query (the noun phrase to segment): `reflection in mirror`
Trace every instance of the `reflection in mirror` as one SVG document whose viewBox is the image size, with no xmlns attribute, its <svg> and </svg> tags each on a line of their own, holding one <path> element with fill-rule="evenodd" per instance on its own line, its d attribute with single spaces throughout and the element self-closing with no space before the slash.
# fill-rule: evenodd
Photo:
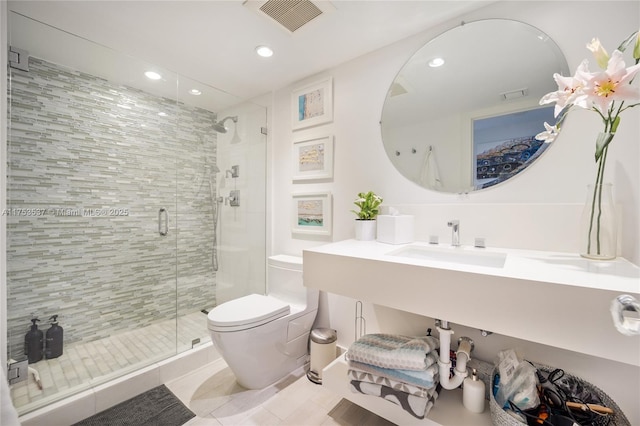
<svg viewBox="0 0 640 426">
<path fill-rule="evenodd" d="M 545 94 L 556 89 L 553 73 L 568 75 L 568 65 L 558 46 L 545 34 L 530 25 L 510 20 L 491 19 L 462 24 L 433 39 L 412 56 L 400 71 L 391 85 L 384 104 L 381 121 L 382 139 L 388 156 L 399 172 L 410 180 L 426 188 L 444 192 L 461 193 L 490 187 L 509 179 L 522 171 L 539 158 L 548 145 L 535 139 L 535 135 L 545 130 L 543 122 L 554 123 L 553 106 L 539 106 L 539 99 Z"/>
</svg>

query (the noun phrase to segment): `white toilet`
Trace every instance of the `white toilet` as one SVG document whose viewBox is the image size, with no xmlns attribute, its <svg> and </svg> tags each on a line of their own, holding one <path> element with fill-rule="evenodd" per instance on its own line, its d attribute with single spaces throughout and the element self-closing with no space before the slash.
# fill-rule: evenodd
<svg viewBox="0 0 640 426">
<path fill-rule="evenodd" d="M 318 291 L 304 287 L 302 279 L 302 258 L 285 255 L 279 255 L 268 258 L 267 283 L 267 296 L 253 294 L 223 303 L 208 312 L 208 327 L 214 344 L 236 377 L 238 383 L 247 389 L 261 389 L 277 381 L 307 362 L 309 334 L 317 313 L 318 303 Z"/>
</svg>

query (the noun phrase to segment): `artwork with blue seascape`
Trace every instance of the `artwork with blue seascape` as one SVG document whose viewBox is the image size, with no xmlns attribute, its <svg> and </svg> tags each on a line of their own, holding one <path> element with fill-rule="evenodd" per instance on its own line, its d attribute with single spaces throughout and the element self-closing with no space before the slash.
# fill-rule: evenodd
<svg viewBox="0 0 640 426">
<path fill-rule="evenodd" d="M 301 121 L 315 117 L 324 115 L 324 102 L 323 89 L 321 88 L 304 94 L 298 97 L 298 120 Z"/>
<path fill-rule="evenodd" d="M 526 167 L 526 163 L 534 156 L 538 150 L 544 150 L 547 146 L 542 141 L 536 140 L 534 134 L 533 136 L 510 140 L 477 155 L 476 163 L 476 177 L 478 180 L 485 179 L 493 179 L 504 178 L 502 180 L 520 172 Z M 497 182 L 491 182 L 492 185 Z"/>
<path fill-rule="evenodd" d="M 322 200 L 300 200 L 298 203 L 298 226 L 321 227 L 324 225 L 323 210 Z"/>
<path fill-rule="evenodd" d="M 537 135 L 545 128 L 541 123 L 553 121 L 553 109 L 549 107 L 542 107 L 473 120 L 473 147 L 476 162 L 475 166 L 474 187 L 477 189 L 490 187 L 506 180 L 521 172 L 529 166 L 545 151 L 549 144 L 537 139 Z"/>
</svg>

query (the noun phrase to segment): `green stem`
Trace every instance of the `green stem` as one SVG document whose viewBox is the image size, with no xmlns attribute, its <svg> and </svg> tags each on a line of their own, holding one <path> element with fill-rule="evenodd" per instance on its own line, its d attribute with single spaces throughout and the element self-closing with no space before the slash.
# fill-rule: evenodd
<svg viewBox="0 0 640 426">
<path fill-rule="evenodd" d="M 599 256 L 601 252 L 601 242 L 600 237 L 602 209 L 602 198 L 603 180 L 607 155 L 608 151 L 608 146 L 603 149 L 602 155 L 598 161 L 598 168 L 592 200 L 590 220 L 588 236 L 587 253 L 591 253 L 591 237 L 593 230 L 596 202 L 597 201 L 598 211 L 596 225 L 596 251 Z"/>
<path fill-rule="evenodd" d="M 593 230 L 595 210 L 595 205 L 596 201 L 598 184 L 600 177 L 600 173 L 601 163 L 599 159 L 598 170 L 596 177 L 596 180 L 593 191 L 593 195 L 591 201 L 591 208 L 589 224 L 589 228 L 587 238 L 587 254 L 591 253 L 592 238 L 591 237 Z"/>
</svg>

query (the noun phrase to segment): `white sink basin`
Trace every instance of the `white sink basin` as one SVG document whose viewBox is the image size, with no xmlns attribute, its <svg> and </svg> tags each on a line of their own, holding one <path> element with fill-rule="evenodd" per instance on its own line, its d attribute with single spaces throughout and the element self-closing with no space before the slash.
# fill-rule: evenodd
<svg viewBox="0 0 640 426">
<path fill-rule="evenodd" d="M 458 247 L 432 247 L 417 245 L 410 245 L 387 253 L 388 255 L 416 259 L 445 262 L 468 265 L 482 266 L 498 268 L 503 268 L 506 260 L 506 253 L 486 251 L 487 249 Z"/>
</svg>

